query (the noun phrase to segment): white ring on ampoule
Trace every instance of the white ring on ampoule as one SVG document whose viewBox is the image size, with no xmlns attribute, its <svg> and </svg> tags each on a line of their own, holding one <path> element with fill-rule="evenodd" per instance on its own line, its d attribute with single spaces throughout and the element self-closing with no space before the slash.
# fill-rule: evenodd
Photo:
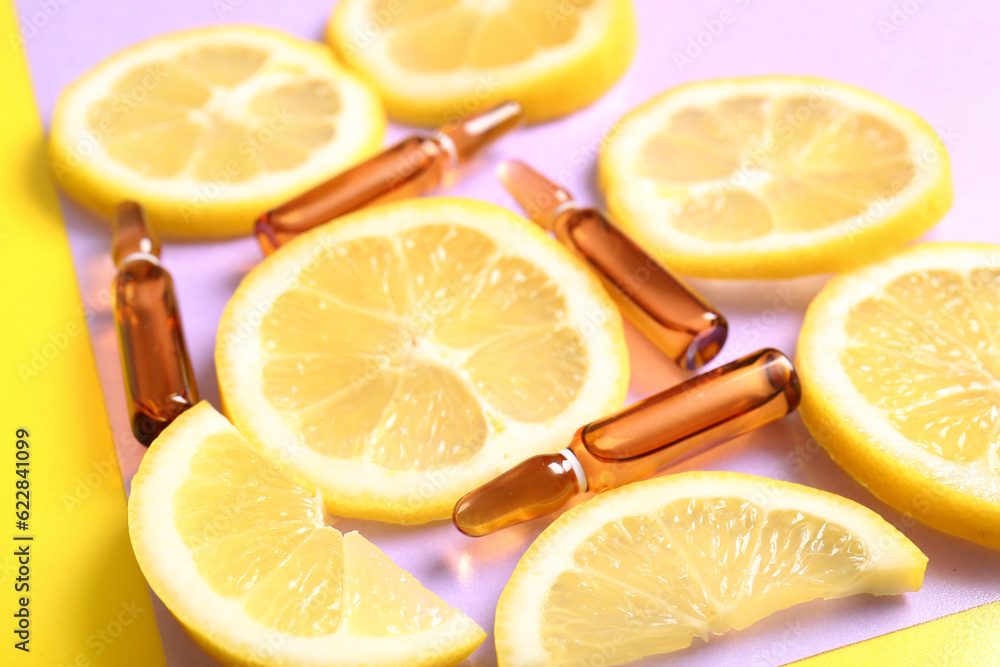
<svg viewBox="0 0 1000 667">
<path fill-rule="evenodd" d="M 577 480 L 578 489 L 580 493 L 586 493 L 589 487 L 586 475 L 581 464 L 575 454 L 569 448 L 565 448 L 559 452 L 569 461 L 574 472 Z"/>
<path fill-rule="evenodd" d="M 580 207 L 577 201 L 573 199 L 569 199 L 555 208 L 550 219 L 554 220 L 567 210 L 580 208 Z"/>
<path fill-rule="evenodd" d="M 457 167 L 459 163 L 459 157 L 457 148 L 451 137 L 444 133 L 438 130 L 432 134 L 432 138 L 439 143 L 449 156 L 451 168 Z"/>
<path fill-rule="evenodd" d="M 138 251 L 130 253 L 124 257 L 122 259 L 117 265 L 119 268 L 124 266 L 128 263 L 133 261 L 142 260 L 148 261 L 158 266 L 161 265 L 159 258 L 155 255 L 148 252 Z"/>
</svg>

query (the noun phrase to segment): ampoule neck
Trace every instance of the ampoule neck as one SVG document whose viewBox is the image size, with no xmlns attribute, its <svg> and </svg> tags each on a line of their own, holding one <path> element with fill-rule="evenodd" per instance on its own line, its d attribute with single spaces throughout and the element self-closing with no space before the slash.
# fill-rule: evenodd
<svg viewBox="0 0 1000 667">
<path fill-rule="evenodd" d="M 422 151 L 430 157 L 442 163 L 443 168 L 450 170 L 455 169 L 459 166 L 461 161 L 454 141 L 446 134 L 440 131 L 434 131 L 430 136 L 424 137 L 419 146 Z"/>
<path fill-rule="evenodd" d="M 116 267 L 120 268 L 131 261 L 140 259 L 157 264 L 160 253 L 160 244 L 158 238 L 149 225 L 141 205 L 133 201 L 124 201 L 117 206 L 112 225 L 112 256 Z"/>
<path fill-rule="evenodd" d="M 595 209 L 587 207 L 582 207 L 574 200 L 571 198 L 562 202 L 558 205 L 549 213 L 547 222 L 542 223 L 542 226 L 550 230 L 558 232 L 561 229 L 571 227 L 580 220 L 589 216 L 597 217 L 603 220 L 603 216 Z"/>
</svg>

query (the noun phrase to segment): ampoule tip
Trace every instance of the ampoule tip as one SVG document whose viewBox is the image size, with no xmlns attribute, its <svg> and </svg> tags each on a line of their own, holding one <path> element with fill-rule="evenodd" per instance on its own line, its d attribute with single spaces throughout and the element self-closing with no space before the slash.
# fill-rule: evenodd
<svg viewBox="0 0 1000 667">
<path fill-rule="evenodd" d="M 453 512 L 453 523 L 465 536 L 480 537 L 513 525 L 549 514 L 563 507 L 580 492 L 580 483 L 571 461 L 564 453 L 533 456 L 491 481 L 467 494 L 457 502 Z"/>
<path fill-rule="evenodd" d="M 551 229 L 557 215 L 562 207 L 573 200 L 572 195 L 563 187 L 551 181 L 520 160 L 506 160 L 498 166 L 496 172 L 499 179 L 505 188 L 518 203 L 530 219 L 546 229 Z"/>
<path fill-rule="evenodd" d="M 520 125 L 523 119 L 523 112 L 520 104 L 514 101 L 506 101 L 491 108 L 471 116 L 448 123 L 439 129 L 438 133 L 448 138 L 455 152 L 454 156 L 458 162 L 464 162 L 503 135 Z"/>
</svg>

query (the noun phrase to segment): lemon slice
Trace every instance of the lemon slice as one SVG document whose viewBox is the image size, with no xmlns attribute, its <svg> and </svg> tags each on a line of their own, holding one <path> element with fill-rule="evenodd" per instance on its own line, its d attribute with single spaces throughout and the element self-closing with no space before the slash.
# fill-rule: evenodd
<svg viewBox="0 0 1000 667">
<path fill-rule="evenodd" d="M 688 472 L 636 483 L 598 496 L 571 509 L 547 528 L 523 556 L 500 598 L 496 614 L 495 635 L 499 665 L 514 667 L 617 665 L 646 656 L 686 648 L 696 636 L 704 640 L 731 629 L 741 629 L 780 609 L 820 597 L 829 599 L 863 593 L 882 596 L 920 589 L 927 559 L 912 543 L 875 513 L 845 498 L 799 485 L 735 473 Z"/>
<path fill-rule="evenodd" d="M 225 309 L 219 325 L 216 358 L 221 394 L 232 422 L 267 456 L 319 489 L 333 514 L 409 523 L 449 517 L 457 499 L 527 457 L 564 448 L 578 426 L 622 406 L 628 384 L 628 362 L 620 315 L 595 277 L 557 243 L 531 223 L 499 207 L 470 200 L 427 197 L 359 211 L 297 239 L 250 271 Z"/>
<path fill-rule="evenodd" d="M 927 243 L 913 247 L 885 261 L 831 280 L 809 307 L 799 339 L 797 365 L 803 385 L 802 417 L 814 436 L 845 469 L 887 503 L 940 530 L 1000 549 L 1000 245 Z"/>
<path fill-rule="evenodd" d="M 566 115 L 595 101 L 625 72 L 636 48 L 636 25 L 631 0 L 422 0 L 344 0 L 335 6 L 327 28 L 327 39 L 344 61 L 367 77 L 378 88 L 393 119 L 420 125 L 435 126 L 511 98 L 520 103 L 529 123 Z"/>
<path fill-rule="evenodd" d="M 461 612 L 448 606 L 356 532 L 344 535 L 324 522 L 323 508 L 314 491 L 301 486 L 255 453 L 247 441 L 212 407 L 204 401 L 183 414 L 157 438 L 145 456 L 132 484 L 129 502 L 129 530 L 136 557 L 151 587 L 201 646 L 223 664 L 300 666 L 454 665 L 473 652 L 486 636 L 482 629 Z"/>
<path fill-rule="evenodd" d="M 68 193 L 89 208 L 107 217 L 122 199 L 141 201 L 154 228 L 173 237 L 220 237 L 251 233 L 254 220 L 264 211 L 374 152 L 380 145 L 385 129 L 385 115 L 376 94 L 336 62 L 326 48 L 270 29 L 245 26 L 222 26 L 167 34 L 123 50 L 93 68 L 63 91 L 54 111 L 47 148 L 55 178 Z"/>
<path fill-rule="evenodd" d="M 953 203 L 949 161 L 943 143 L 929 125 L 914 113 L 865 90 L 820 78 L 764 76 L 693 83 L 668 90 L 625 116 L 608 135 L 600 159 L 600 179 L 611 211 L 634 237 L 680 273 L 709 278 L 772 279 L 838 271 L 878 259 L 930 229 Z"/>
</svg>

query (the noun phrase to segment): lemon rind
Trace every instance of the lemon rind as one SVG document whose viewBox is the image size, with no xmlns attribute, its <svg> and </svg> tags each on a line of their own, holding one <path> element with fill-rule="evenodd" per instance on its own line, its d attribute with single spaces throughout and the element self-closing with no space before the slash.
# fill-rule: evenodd
<svg viewBox="0 0 1000 667">
<path fill-rule="evenodd" d="M 799 339 L 796 364 L 804 390 L 800 413 L 808 429 L 834 460 L 887 504 L 941 531 L 1000 549 L 1000 476 L 985 477 L 981 468 L 944 459 L 909 441 L 889 423 L 883 410 L 865 401 L 834 356 L 847 345 L 844 326 L 850 306 L 879 292 L 886 283 L 909 272 L 932 269 L 950 269 L 964 274 L 979 266 L 1000 267 L 1000 245 L 932 242 L 915 245 L 881 263 L 832 279 L 809 306 Z"/>
</svg>

